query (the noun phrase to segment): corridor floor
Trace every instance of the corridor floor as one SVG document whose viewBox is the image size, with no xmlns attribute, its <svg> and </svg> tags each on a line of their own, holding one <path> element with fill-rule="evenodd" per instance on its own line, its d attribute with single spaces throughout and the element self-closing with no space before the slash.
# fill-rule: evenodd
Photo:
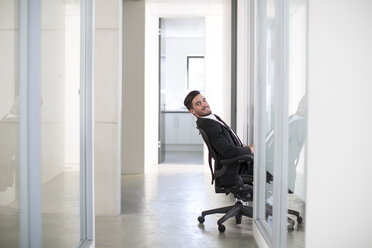
<svg viewBox="0 0 372 248">
<path fill-rule="evenodd" d="M 226 229 L 225 233 L 219 233 L 216 222 L 223 215 L 215 215 L 207 216 L 204 224 L 199 224 L 197 218 L 203 210 L 234 204 L 234 199 L 223 194 L 214 194 L 214 188 L 210 183 L 210 175 L 208 166 L 193 164 L 169 164 L 153 165 L 145 175 L 122 175 L 122 201 L 123 205 L 122 215 L 115 217 L 108 217 L 100 216 L 96 217 L 96 247 L 101 248 L 105 247 L 109 248 L 126 247 L 134 248 L 157 247 L 161 248 L 172 247 L 188 248 L 199 247 L 210 248 L 235 247 L 258 247 L 252 235 L 252 220 L 243 216 L 242 224 L 236 225 L 234 217 L 225 223 Z"/>
</svg>

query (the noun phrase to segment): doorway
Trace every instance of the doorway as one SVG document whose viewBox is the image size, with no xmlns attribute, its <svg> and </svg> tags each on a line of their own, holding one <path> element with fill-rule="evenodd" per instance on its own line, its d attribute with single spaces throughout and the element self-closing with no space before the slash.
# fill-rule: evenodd
<svg viewBox="0 0 372 248">
<path fill-rule="evenodd" d="M 145 171 L 150 170 L 152 165 L 158 165 L 164 161 L 166 148 L 164 135 L 162 140 L 161 132 L 168 129 L 160 124 L 166 122 L 161 114 L 163 106 L 161 100 L 162 95 L 169 96 L 174 99 L 175 104 L 166 102 L 167 111 L 173 111 L 178 107 L 177 111 L 183 111 L 183 116 L 188 116 L 191 128 L 194 132 L 199 143 L 203 148 L 202 141 L 195 127 L 196 118 L 189 113 L 183 105 L 184 98 L 191 88 L 195 89 L 192 83 L 187 84 L 187 56 L 192 59 L 204 56 L 204 89 L 202 90 L 212 107 L 213 112 L 226 119 L 230 119 L 230 104 L 231 98 L 229 93 L 231 77 L 230 68 L 231 38 L 230 1 L 212 2 L 204 0 L 199 2 L 182 1 L 171 3 L 164 1 L 146 1 L 147 9 L 146 13 L 145 66 L 145 121 L 145 141 Z M 166 84 L 178 87 L 181 93 L 169 93 L 168 89 L 165 94 L 161 87 L 161 67 L 162 56 L 161 52 L 161 34 L 166 31 L 160 31 L 161 20 L 171 20 L 173 27 L 185 20 L 189 21 L 188 25 L 182 24 L 189 28 L 181 32 L 179 30 L 169 31 L 166 35 L 181 36 L 194 35 L 199 34 L 199 40 L 204 36 L 204 41 L 201 46 L 205 51 L 190 52 L 183 55 L 182 69 L 177 73 L 184 77 L 173 82 L 165 76 Z M 183 124 L 180 119 L 174 116 L 172 125 Z M 204 21 L 204 30 L 195 26 L 197 21 Z M 163 61 L 167 61 L 167 54 L 163 54 Z M 179 44 L 175 44 L 175 50 L 179 49 Z M 170 51 L 165 45 L 166 52 Z M 177 132 L 178 136 L 184 133 Z M 204 150 L 203 157 L 206 155 Z"/>
<path fill-rule="evenodd" d="M 183 105 L 183 100 L 189 91 L 198 90 L 204 94 L 205 84 L 205 63 L 204 59 L 205 53 L 205 17 L 196 17 L 192 18 L 159 18 L 159 105 L 159 136 L 158 164 L 166 163 L 203 164 L 203 144 L 196 128 L 195 117 L 191 115 Z"/>
</svg>

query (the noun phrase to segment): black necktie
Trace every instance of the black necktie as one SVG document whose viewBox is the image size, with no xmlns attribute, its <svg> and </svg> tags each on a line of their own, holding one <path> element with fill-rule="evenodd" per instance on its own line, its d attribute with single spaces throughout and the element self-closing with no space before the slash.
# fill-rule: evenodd
<svg viewBox="0 0 372 248">
<path fill-rule="evenodd" d="M 223 123 L 230 133 L 232 137 L 235 141 L 235 142 L 241 146 L 243 146 L 243 145 L 240 139 L 239 138 L 227 124 L 218 116 L 214 114 L 217 119 Z"/>
</svg>

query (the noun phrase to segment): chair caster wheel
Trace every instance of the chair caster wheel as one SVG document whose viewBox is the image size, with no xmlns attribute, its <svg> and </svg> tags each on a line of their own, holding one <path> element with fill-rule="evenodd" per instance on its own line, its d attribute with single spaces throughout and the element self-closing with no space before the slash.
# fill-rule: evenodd
<svg viewBox="0 0 372 248">
<path fill-rule="evenodd" d="M 235 217 L 236 221 L 236 224 L 241 224 L 242 220 L 242 216 L 237 216 Z"/>
<path fill-rule="evenodd" d="M 226 229 L 224 225 L 222 224 L 218 226 L 218 229 L 220 233 L 226 232 L 225 231 Z"/>
<path fill-rule="evenodd" d="M 298 218 L 297 216 L 297 222 L 298 224 L 302 224 L 303 219 L 301 219 L 303 218 L 299 216 Z"/>
<path fill-rule="evenodd" d="M 198 219 L 199 223 L 202 224 L 204 223 L 205 219 L 203 216 L 199 216 Z"/>
</svg>

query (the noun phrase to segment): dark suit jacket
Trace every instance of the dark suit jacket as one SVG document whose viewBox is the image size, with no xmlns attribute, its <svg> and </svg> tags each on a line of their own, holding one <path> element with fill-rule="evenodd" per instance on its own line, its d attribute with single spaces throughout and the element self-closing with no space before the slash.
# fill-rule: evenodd
<svg viewBox="0 0 372 248">
<path fill-rule="evenodd" d="M 205 131 L 210 140 L 211 144 L 217 153 L 217 156 L 221 156 L 217 160 L 224 159 L 229 159 L 239 155 L 243 155 L 247 154 L 251 155 L 251 151 L 249 147 L 242 146 L 240 140 L 237 140 L 232 132 L 229 128 L 214 120 L 207 118 L 198 118 L 196 122 L 197 126 Z"/>
</svg>

